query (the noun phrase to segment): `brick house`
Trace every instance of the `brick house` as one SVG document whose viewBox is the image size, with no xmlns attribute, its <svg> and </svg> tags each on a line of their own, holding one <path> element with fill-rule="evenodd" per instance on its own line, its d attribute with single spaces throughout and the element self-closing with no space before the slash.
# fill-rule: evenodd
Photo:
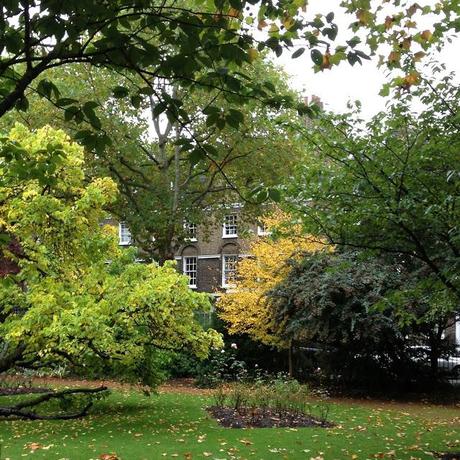
<svg viewBox="0 0 460 460">
<path fill-rule="evenodd" d="M 216 294 L 220 291 L 231 288 L 236 272 L 237 263 L 239 258 L 250 256 L 249 249 L 250 241 L 256 236 L 267 235 L 261 225 L 245 223 L 244 227 L 239 221 L 239 215 L 237 211 L 232 211 L 224 215 L 221 223 L 216 223 L 205 231 L 198 226 L 192 226 L 190 240 L 179 249 L 175 257 L 178 263 L 179 271 L 189 276 L 191 288 L 201 291 Z"/>
<path fill-rule="evenodd" d="M 216 295 L 221 291 L 231 288 L 235 276 L 238 259 L 251 256 L 249 249 L 252 238 L 267 235 L 266 230 L 256 223 L 241 222 L 240 213 L 238 207 L 232 207 L 222 218 L 222 222 L 216 222 L 205 227 L 191 223 L 185 224 L 190 237 L 176 252 L 175 257 L 178 267 L 178 271 L 189 277 L 189 286 L 197 291 L 210 293 Z M 131 237 L 128 227 L 123 221 L 119 225 L 119 245 L 130 245 Z"/>
</svg>

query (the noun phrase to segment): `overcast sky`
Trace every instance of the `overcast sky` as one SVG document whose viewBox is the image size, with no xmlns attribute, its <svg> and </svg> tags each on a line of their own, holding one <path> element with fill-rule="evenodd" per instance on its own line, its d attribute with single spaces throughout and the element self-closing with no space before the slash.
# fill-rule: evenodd
<svg viewBox="0 0 460 460">
<path fill-rule="evenodd" d="M 377 69 L 377 58 L 370 61 L 365 61 L 362 66 L 357 64 L 352 68 L 346 61 L 337 67 L 317 73 L 313 71 L 310 57 L 308 51 L 300 57 L 292 60 L 287 52 L 279 58 L 274 59 L 276 63 L 282 66 L 291 77 L 292 86 L 306 95 L 314 94 L 320 96 L 327 108 L 333 111 L 344 111 L 348 100 L 361 100 L 364 115 L 368 118 L 384 108 L 385 99 L 378 95 L 383 83 L 387 80 L 384 69 Z M 460 40 L 457 36 L 450 45 L 445 46 L 441 53 L 433 53 L 433 57 L 438 57 L 440 61 L 445 63 L 448 69 L 456 72 L 458 81 L 460 76 Z M 339 5 L 340 0 L 330 0 L 310 3 L 317 8 L 313 13 L 321 12 L 326 14 L 333 9 L 336 13 L 336 20 L 341 31 L 338 37 L 340 41 L 341 34 L 345 33 L 351 17 L 340 13 L 341 9 Z M 426 23 L 418 24 L 424 28 L 429 28 L 429 18 Z M 427 0 L 418 2 L 422 5 L 434 2 Z M 313 12 L 309 10 L 309 18 Z"/>
</svg>

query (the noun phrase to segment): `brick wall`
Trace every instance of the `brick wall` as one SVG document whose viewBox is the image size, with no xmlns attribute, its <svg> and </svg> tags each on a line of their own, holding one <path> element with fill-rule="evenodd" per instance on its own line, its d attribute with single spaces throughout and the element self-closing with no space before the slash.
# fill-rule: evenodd
<svg viewBox="0 0 460 460">
<path fill-rule="evenodd" d="M 223 267 L 223 255 L 234 255 L 245 256 L 249 255 L 249 246 L 252 240 L 257 237 L 258 225 L 239 222 L 237 236 L 234 237 L 224 236 L 223 228 L 223 224 L 219 222 L 205 228 L 198 227 L 196 241 L 191 241 L 179 249 L 176 254 L 176 259 L 178 262 L 179 271 L 183 272 L 183 257 L 197 257 L 197 291 L 215 293 L 222 291 Z"/>
<path fill-rule="evenodd" d="M 184 257 L 197 257 L 197 277 L 196 290 L 203 292 L 216 293 L 222 290 L 223 255 L 232 255 L 245 256 L 249 255 L 249 247 L 252 240 L 258 237 L 258 225 L 252 223 L 238 222 L 238 227 L 237 236 L 224 236 L 223 227 L 223 222 L 216 222 L 205 227 L 198 226 L 197 231 L 196 239 L 189 241 L 177 250 L 175 256 L 178 271 L 183 273 L 184 265 Z M 118 223 L 112 219 L 108 219 L 103 223 L 119 227 Z M 238 214 L 238 208 L 228 212 Z"/>
</svg>

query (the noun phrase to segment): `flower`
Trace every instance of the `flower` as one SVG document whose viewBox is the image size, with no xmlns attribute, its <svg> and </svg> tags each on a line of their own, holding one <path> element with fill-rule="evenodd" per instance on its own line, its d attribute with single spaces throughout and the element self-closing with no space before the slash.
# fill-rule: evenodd
<svg viewBox="0 0 460 460">
<path fill-rule="evenodd" d="M 235 343 L 231 343 L 231 348 L 236 349 L 237 349 L 237 344 Z"/>
</svg>

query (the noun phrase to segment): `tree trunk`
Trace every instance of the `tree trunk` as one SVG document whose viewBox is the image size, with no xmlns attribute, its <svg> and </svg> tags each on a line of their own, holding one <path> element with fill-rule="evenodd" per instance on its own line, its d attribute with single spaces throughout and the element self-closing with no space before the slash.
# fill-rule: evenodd
<svg viewBox="0 0 460 460">
<path fill-rule="evenodd" d="M 289 343 L 288 354 L 288 373 L 290 378 L 293 378 L 294 376 L 293 361 L 293 342 L 291 339 Z"/>
<path fill-rule="evenodd" d="M 10 351 L 8 343 L 3 343 L 4 349 L 0 354 L 0 373 L 6 372 L 12 368 L 17 362 L 22 360 L 23 356 L 22 356 L 25 349 L 25 345 L 20 345 L 14 349 Z"/>
<path fill-rule="evenodd" d="M 35 420 L 65 420 L 79 418 L 86 415 L 93 404 L 92 399 L 81 409 L 76 412 L 67 414 L 65 413 L 61 413 L 50 415 L 40 415 L 35 412 L 34 409 L 41 404 L 51 400 L 52 399 L 59 399 L 63 400 L 67 397 L 79 394 L 94 395 L 109 390 L 104 386 L 94 388 L 79 388 L 67 389 L 59 391 L 51 391 L 33 399 L 20 402 L 12 406 L 0 407 L 0 416 L 4 417 L 8 417 L 12 416 L 24 419 Z"/>
</svg>

